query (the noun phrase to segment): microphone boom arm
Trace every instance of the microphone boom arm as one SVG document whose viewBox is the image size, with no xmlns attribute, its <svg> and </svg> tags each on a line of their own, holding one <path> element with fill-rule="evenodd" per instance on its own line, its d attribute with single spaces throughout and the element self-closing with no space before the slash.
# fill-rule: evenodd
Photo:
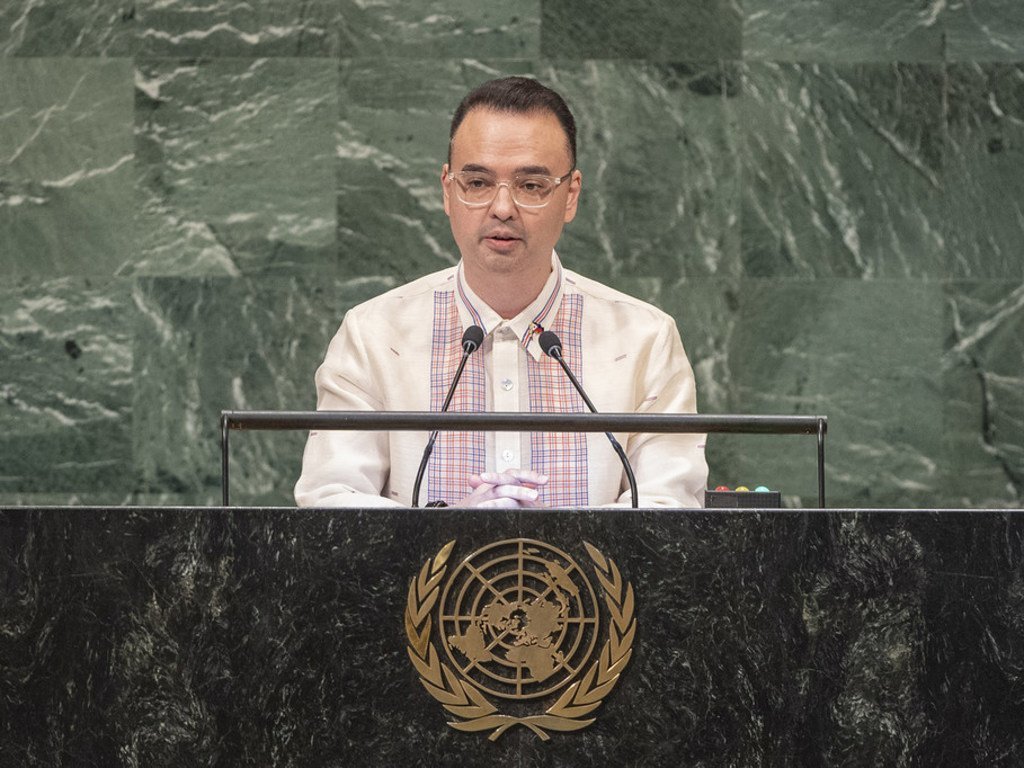
<svg viewBox="0 0 1024 768">
<path fill-rule="evenodd" d="M 469 356 L 479 348 L 484 338 L 483 330 L 479 326 L 471 325 L 465 331 L 462 338 L 462 355 L 458 367 L 441 408 L 441 412 L 447 412 L 459 381 L 462 375 Z M 419 495 L 422 482 L 428 462 L 433 450 L 439 431 L 435 429 L 431 432 L 417 471 L 412 492 L 411 507 L 419 507 Z"/>
<path fill-rule="evenodd" d="M 619 458 L 622 464 L 629 483 L 631 495 L 631 502 L 634 509 L 638 508 L 638 495 L 636 479 L 631 465 L 626 456 L 624 450 L 612 433 L 606 431 L 605 434 Z M 562 357 L 560 344 L 553 344 L 546 350 L 549 355 L 557 361 L 591 412 L 596 414 L 597 410 L 572 372 Z"/>
</svg>

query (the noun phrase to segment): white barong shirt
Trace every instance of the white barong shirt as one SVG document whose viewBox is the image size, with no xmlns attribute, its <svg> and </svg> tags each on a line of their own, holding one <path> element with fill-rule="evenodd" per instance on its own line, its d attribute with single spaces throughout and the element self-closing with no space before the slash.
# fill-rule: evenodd
<svg viewBox="0 0 1024 768">
<path fill-rule="evenodd" d="M 587 409 L 556 362 L 542 353 L 537 339 L 542 329 L 553 329 L 562 340 L 564 357 L 600 413 L 696 413 L 695 380 L 674 320 L 660 309 L 563 268 L 553 252 L 551 276 L 535 301 L 515 318 L 504 320 L 470 290 L 459 266 L 433 273 L 354 307 L 346 315 L 316 374 L 317 410 L 438 411 L 460 360 L 462 331 L 474 322 L 486 332 L 481 348 L 470 357 L 450 411 L 583 411 Z M 458 502 L 471 491 L 467 481 L 472 472 L 534 469 L 551 477 L 538 500 L 547 506 L 586 507 L 629 504 L 629 488 L 620 462 L 603 433 L 548 435 L 541 433 L 441 433 L 427 470 L 420 501 Z M 416 472 L 427 440 L 427 432 L 319 431 L 310 432 L 294 496 L 299 506 L 409 506 Z M 634 468 L 641 506 L 702 507 L 707 474 L 704 434 L 616 434 Z"/>
</svg>

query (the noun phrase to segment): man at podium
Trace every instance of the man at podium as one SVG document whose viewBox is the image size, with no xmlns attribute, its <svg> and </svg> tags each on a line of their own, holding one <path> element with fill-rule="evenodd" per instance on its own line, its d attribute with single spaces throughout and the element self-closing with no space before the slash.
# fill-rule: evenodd
<svg viewBox="0 0 1024 768">
<path fill-rule="evenodd" d="M 542 350 L 541 334 L 556 333 L 562 356 L 600 412 L 695 413 L 695 380 L 673 319 L 659 309 L 563 268 L 555 249 L 564 225 L 575 218 L 583 180 L 576 166 L 576 126 L 568 106 L 556 92 L 527 77 L 507 77 L 485 83 L 465 96 L 452 118 L 448 159 L 439 175 L 444 206 L 461 259 L 456 266 L 425 276 L 349 310 L 315 375 L 319 410 L 440 411 L 467 348 L 463 342 L 471 325 L 481 329 L 451 399 L 449 411 L 583 412 L 587 407 L 558 363 Z M 426 473 L 424 500 L 431 504 L 470 507 L 580 507 L 626 504 L 630 496 L 622 465 L 604 433 L 439 433 Z M 300 506 L 408 506 L 426 440 L 422 433 L 330 431 L 310 432 L 294 497 Z M 641 506 L 701 507 L 707 475 L 703 434 L 631 434 L 617 436 L 635 472 Z"/>
</svg>

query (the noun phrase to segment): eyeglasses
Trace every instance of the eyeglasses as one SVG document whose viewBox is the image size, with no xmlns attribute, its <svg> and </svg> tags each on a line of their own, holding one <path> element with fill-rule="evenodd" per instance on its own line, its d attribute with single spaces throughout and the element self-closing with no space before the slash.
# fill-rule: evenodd
<svg viewBox="0 0 1024 768">
<path fill-rule="evenodd" d="M 557 187 L 573 175 L 571 171 L 562 177 L 554 177 L 539 175 L 515 175 L 511 181 L 500 181 L 491 174 L 477 171 L 448 171 L 447 178 L 455 181 L 456 195 L 461 202 L 471 207 L 483 207 L 491 204 L 497 196 L 499 188 L 503 186 L 507 187 L 513 200 L 517 206 L 529 208 L 540 208 L 547 205 Z"/>
</svg>

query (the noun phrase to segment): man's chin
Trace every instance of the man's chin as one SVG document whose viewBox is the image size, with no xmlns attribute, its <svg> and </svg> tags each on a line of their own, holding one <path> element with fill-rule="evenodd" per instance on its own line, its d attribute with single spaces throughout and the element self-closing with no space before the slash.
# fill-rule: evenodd
<svg viewBox="0 0 1024 768">
<path fill-rule="evenodd" d="M 514 252 L 510 253 L 498 253 L 485 248 L 481 255 L 480 262 L 488 272 L 494 273 L 507 274 L 516 272 L 520 267 L 522 262 Z"/>
</svg>

